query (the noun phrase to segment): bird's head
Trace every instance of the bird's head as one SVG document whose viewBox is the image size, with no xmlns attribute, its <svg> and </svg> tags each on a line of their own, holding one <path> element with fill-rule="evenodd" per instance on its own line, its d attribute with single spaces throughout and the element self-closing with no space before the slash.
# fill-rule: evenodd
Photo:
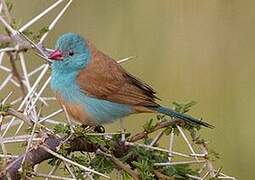
<svg viewBox="0 0 255 180">
<path fill-rule="evenodd" d="M 54 71 L 58 71 L 68 73 L 74 72 L 84 68 L 88 63 L 90 58 L 90 53 L 86 40 L 77 34 L 73 33 L 67 33 L 65 34 L 64 34 L 60 37 L 58 39 L 55 46 L 56 50 L 55 50 L 51 53 L 50 54 L 48 58 L 52 60 L 52 70 Z"/>
</svg>

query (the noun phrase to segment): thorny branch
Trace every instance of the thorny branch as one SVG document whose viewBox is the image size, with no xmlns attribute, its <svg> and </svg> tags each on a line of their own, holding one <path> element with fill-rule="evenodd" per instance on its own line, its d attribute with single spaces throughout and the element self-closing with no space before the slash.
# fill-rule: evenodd
<svg viewBox="0 0 255 180">
<path fill-rule="evenodd" d="M 12 69 L 13 76 L 18 80 L 20 87 L 21 90 L 24 97 L 26 94 L 26 92 L 25 87 L 22 81 L 22 78 L 17 69 L 16 63 L 15 62 L 17 58 L 17 52 L 8 52 L 7 55 L 9 56 L 10 62 Z M 0 43 L 6 43 L 6 45 L 8 45 L 12 42 L 13 42 L 18 45 L 20 44 L 20 40 L 19 42 L 18 39 L 13 38 L 16 36 L 12 36 L 11 32 L 6 29 L 5 29 L 8 35 L 0 35 Z M 8 23 L 11 24 L 12 24 L 12 19 L 9 12 L 4 0 L 0 1 L 2 2 L 5 15 L 5 19 L 6 18 Z M 26 44 L 28 43 L 24 43 L 22 44 Z"/>
<path fill-rule="evenodd" d="M 148 135 L 149 134 L 154 132 L 160 129 L 170 126 L 172 126 L 179 123 L 183 123 L 184 122 L 176 119 L 171 120 L 173 121 L 163 121 L 156 124 L 155 127 L 148 132 L 149 131 L 143 131 L 134 135 L 128 139 L 129 142 L 133 142 L 146 138 Z"/>
<path fill-rule="evenodd" d="M 59 136 L 47 131 L 40 135 L 44 137 L 40 143 L 33 146 L 27 153 L 20 156 L 11 160 L 7 165 L 5 169 L 1 173 L 0 179 L 4 179 L 4 177 L 11 177 L 11 179 L 19 179 L 20 175 L 19 171 L 22 166 L 22 160 L 25 155 L 25 162 L 33 167 L 38 164 L 46 160 L 54 157 L 52 154 L 45 150 L 45 146 L 54 152 L 58 152 L 60 146 L 64 142 L 66 142 L 65 138 Z M 69 154 L 76 151 L 88 152 L 92 152 L 96 154 L 101 154 L 114 163 L 117 169 L 125 171 L 134 179 L 139 179 L 141 178 L 138 172 L 130 167 L 133 167 L 132 161 L 138 157 L 133 157 L 134 159 L 130 159 L 128 164 L 123 163 L 120 159 L 128 153 L 130 148 L 130 144 L 120 141 L 115 143 L 114 149 L 111 154 L 107 149 L 99 144 L 92 143 L 86 139 L 79 137 L 75 137 L 67 141 L 69 147 L 65 149 Z M 136 142 L 140 140 L 148 137 L 148 135 L 158 130 L 182 124 L 180 120 L 170 119 L 172 120 L 164 120 L 157 123 L 148 131 L 142 131 L 129 138 L 126 142 Z M 28 124 L 29 126 L 33 126 L 34 122 L 27 117 L 21 113 L 11 108 L 9 108 L 3 115 L 5 116 L 10 115 L 14 116 Z M 169 177 L 164 174 L 159 170 L 155 169 L 153 172 L 159 179 L 163 178 L 172 179 Z M 210 165 L 210 170 L 214 171 L 211 163 L 207 158 L 206 160 L 207 166 Z M 205 153 L 207 153 L 207 151 L 205 143 L 202 143 Z M 196 161 L 189 161 L 195 164 Z M 182 163 L 188 163 L 188 161 Z"/>
<path fill-rule="evenodd" d="M 25 94 L 26 96 L 26 92 L 25 87 L 22 81 L 22 78 L 20 74 L 17 69 L 15 61 L 16 61 L 17 55 L 18 54 L 9 52 L 6 54 L 8 54 L 10 61 L 12 69 L 12 72 L 14 76 L 18 80 L 20 87 L 21 90 L 24 98 Z"/>
<path fill-rule="evenodd" d="M 22 165 L 22 160 L 25 155 L 25 162 L 31 165 L 32 167 L 44 161 L 53 157 L 54 156 L 43 149 L 42 145 L 49 147 L 52 150 L 56 152 L 59 146 L 64 139 L 48 132 L 46 137 L 44 141 L 30 149 L 26 155 L 24 154 L 13 160 L 8 164 L 4 171 L 2 171 L 0 175 L 1 175 L 0 180 L 9 175 L 12 179 L 18 179 L 20 178 L 19 174 L 19 170 Z M 92 152 L 104 155 L 112 161 L 118 168 L 123 170 L 130 174 L 134 179 L 139 179 L 138 173 L 131 169 L 128 165 L 124 164 L 119 159 L 115 157 L 115 155 L 119 157 L 121 156 L 119 149 L 125 150 L 125 152 L 121 152 L 122 156 L 128 151 L 129 147 L 124 145 L 123 143 L 118 143 L 115 149 L 116 149 L 115 154 L 107 154 L 105 149 L 96 144 L 90 143 L 86 139 L 80 138 L 75 138 L 69 142 L 70 148 L 66 149 L 70 153 L 76 151 Z M 176 124 L 178 120 L 168 121 L 163 121 L 158 123 L 150 132 L 146 132 L 142 131 L 131 138 L 132 142 L 134 142 L 144 138 L 149 134 L 163 128 Z M 21 113 L 11 108 L 10 107 L 5 115 L 12 115 L 28 124 L 29 126 L 33 126 L 33 121 Z"/>
</svg>

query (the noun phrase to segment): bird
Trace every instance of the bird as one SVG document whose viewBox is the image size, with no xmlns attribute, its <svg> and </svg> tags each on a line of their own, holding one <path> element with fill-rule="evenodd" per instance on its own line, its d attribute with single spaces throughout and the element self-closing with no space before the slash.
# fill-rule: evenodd
<svg viewBox="0 0 255 180">
<path fill-rule="evenodd" d="M 95 127 L 98 125 L 106 124 L 133 114 L 142 113 L 161 113 L 168 116 L 182 120 L 194 125 L 200 125 L 211 128 L 213 126 L 206 122 L 192 117 L 188 115 L 177 112 L 172 109 L 162 106 L 157 101 L 159 100 L 154 89 L 146 83 L 136 77 L 125 70 L 118 62 L 95 47 L 90 41 L 75 33 L 65 33 L 58 38 L 56 42 L 55 48 L 47 57 L 52 61 L 51 68 L 51 88 L 55 95 L 58 102 L 63 106 L 65 106 L 66 110 L 73 120 L 77 121 L 83 125 Z"/>
</svg>

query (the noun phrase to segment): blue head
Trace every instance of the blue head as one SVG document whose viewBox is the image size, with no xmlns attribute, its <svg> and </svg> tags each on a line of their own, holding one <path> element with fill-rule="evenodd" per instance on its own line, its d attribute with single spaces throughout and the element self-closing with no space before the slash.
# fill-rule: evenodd
<svg viewBox="0 0 255 180">
<path fill-rule="evenodd" d="M 52 59 L 53 63 L 52 64 L 52 70 L 53 72 L 66 73 L 71 73 L 79 71 L 79 70 L 84 68 L 88 63 L 90 58 L 90 53 L 86 40 L 77 34 L 73 33 L 68 33 L 64 34 L 60 37 L 58 39 L 55 46 L 56 50 L 49 55 L 49 59 Z"/>
</svg>

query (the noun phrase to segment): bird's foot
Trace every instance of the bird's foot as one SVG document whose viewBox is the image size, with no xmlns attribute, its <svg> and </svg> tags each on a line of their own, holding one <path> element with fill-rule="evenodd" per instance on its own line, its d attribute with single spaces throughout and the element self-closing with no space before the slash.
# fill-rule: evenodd
<svg viewBox="0 0 255 180">
<path fill-rule="evenodd" d="M 90 127 L 90 126 L 86 124 L 82 124 L 81 127 L 85 130 L 89 129 Z"/>
<path fill-rule="evenodd" d="M 105 128 L 101 125 L 93 125 L 91 126 L 83 124 L 81 126 L 83 129 L 93 131 L 99 133 L 105 133 Z"/>
<path fill-rule="evenodd" d="M 97 125 L 94 129 L 95 132 L 100 133 L 105 133 L 105 128 L 101 125 Z"/>
</svg>

